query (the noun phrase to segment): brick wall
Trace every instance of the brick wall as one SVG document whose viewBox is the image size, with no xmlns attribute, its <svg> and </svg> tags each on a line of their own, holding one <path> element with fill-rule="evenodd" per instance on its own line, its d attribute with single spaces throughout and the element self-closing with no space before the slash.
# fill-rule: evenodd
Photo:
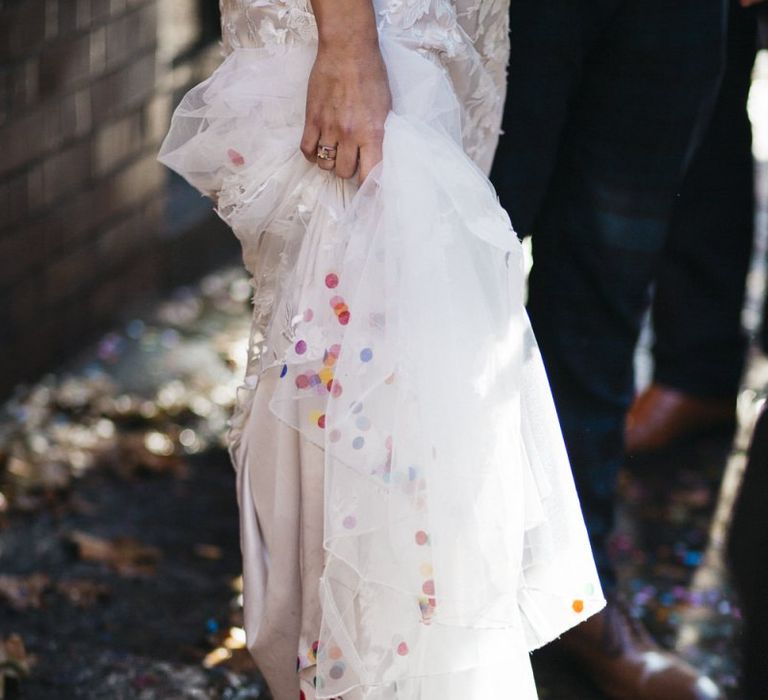
<svg viewBox="0 0 768 700">
<path fill-rule="evenodd" d="M 0 0 L 0 395 L 20 380 L 32 378 L 73 351 L 131 307 L 163 286 L 169 274 L 164 252 L 168 247 L 168 175 L 156 161 L 157 146 L 165 132 L 173 99 L 210 66 L 199 64 L 211 26 L 201 26 L 201 0 Z M 210 206 L 200 204 L 200 216 L 186 223 L 189 229 L 210 221 Z"/>
</svg>

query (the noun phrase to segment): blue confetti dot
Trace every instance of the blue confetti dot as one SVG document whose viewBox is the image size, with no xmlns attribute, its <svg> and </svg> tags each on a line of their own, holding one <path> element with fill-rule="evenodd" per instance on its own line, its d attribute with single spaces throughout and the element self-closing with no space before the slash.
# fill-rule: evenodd
<svg viewBox="0 0 768 700">
<path fill-rule="evenodd" d="M 684 565 L 691 567 L 695 567 L 700 565 L 703 557 L 701 552 L 693 551 L 687 551 L 684 557 Z"/>
<path fill-rule="evenodd" d="M 281 370 L 280 377 L 281 378 L 285 377 L 288 371 L 288 368 L 287 364 L 284 364 Z"/>
<path fill-rule="evenodd" d="M 370 362 L 373 356 L 373 351 L 369 348 L 364 348 L 360 353 L 360 357 L 361 361 L 365 363 Z"/>
<path fill-rule="evenodd" d="M 352 443 L 352 447 L 358 450 L 362 448 L 363 447 L 365 443 L 364 438 L 360 437 L 356 437 L 353 441 Z"/>
</svg>

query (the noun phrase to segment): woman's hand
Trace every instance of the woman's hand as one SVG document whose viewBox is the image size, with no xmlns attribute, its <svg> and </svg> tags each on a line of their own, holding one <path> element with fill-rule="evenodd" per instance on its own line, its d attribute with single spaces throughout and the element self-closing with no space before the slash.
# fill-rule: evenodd
<svg viewBox="0 0 768 700">
<path fill-rule="evenodd" d="M 326 170 L 333 170 L 341 178 L 351 178 L 357 172 L 360 183 L 365 179 L 373 167 L 381 161 L 385 119 L 391 106 L 391 99 L 385 66 L 379 48 L 377 35 L 369 0 L 331 0 L 339 5 L 355 4 L 350 11 L 359 13 L 357 22 L 339 17 L 334 7 L 334 17 L 325 19 L 315 7 L 320 33 L 320 38 L 317 57 L 309 79 L 305 128 L 300 148 L 306 158 Z M 318 149 L 321 145 L 335 149 L 335 159 L 318 157 Z M 338 27 L 342 31 L 332 31 Z"/>
</svg>

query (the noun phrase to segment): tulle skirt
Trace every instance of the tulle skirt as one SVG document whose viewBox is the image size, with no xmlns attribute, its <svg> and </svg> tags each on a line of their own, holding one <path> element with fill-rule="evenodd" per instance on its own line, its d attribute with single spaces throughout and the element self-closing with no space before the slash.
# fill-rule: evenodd
<svg viewBox="0 0 768 700">
<path fill-rule="evenodd" d="M 283 634 L 296 641 L 299 670 L 312 669 L 317 697 L 374 700 L 481 700 L 514 690 L 514 698 L 536 698 L 527 654 L 600 609 L 604 604 L 546 376 L 523 304 L 524 277 L 520 244 L 487 179 L 461 148 L 461 111 L 449 77 L 436 60 L 382 34 L 381 43 L 393 95 L 393 109 L 386 122 L 382 162 L 359 189 L 306 162 L 297 149 L 303 127 L 306 84 L 315 49 L 288 45 L 279 50 L 236 49 L 210 79 L 189 93 L 177 111 L 160 159 L 218 201 L 218 211 L 239 237 L 256 286 L 252 354 L 229 437 L 241 508 L 247 638 L 258 660 L 287 675 L 289 660 L 263 656 Z M 293 430 L 302 447 L 289 454 L 275 447 L 277 431 Z M 291 614 L 272 599 L 281 585 L 297 592 Z M 279 506 L 281 488 L 290 490 L 293 510 Z M 289 700 L 293 691 L 275 690 L 277 700 Z"/>
</svg>

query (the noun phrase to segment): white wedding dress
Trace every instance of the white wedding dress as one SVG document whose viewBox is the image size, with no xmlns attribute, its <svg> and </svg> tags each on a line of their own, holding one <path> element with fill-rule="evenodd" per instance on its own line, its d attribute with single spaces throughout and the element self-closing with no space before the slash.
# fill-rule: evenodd
<svg viewBox="0 0 768 700">
<path fill-rule="evenodd" d="M 523 700 L 537 697 L 527 653 L 599 610 L 604 604 L 545 373 L 523 305 L 524 277 L 520 244 L 485 175 L 490 167 L 499 130 L 507 55 L 507 6 L 505 0 L 373 0 L 394 103 L 385 128 L 383 161 L 360 188 L 308 164 L 299 152 L 308 76 L 316 49 L 316 27 L 308 0 L 223 0 L 224 62 L 208 81 L 193 89 L 179 105 L 160 159 L 218 202 L 216 208 L 242 242 L 245 265 L 254 277 L 254 326 L 247 373 L 230 433 L 231 454 L 239 479 L 247 641 L 278 700 L 306 697 L 378 700 L 484 700 L 501 696 Z"/>
</svg>

